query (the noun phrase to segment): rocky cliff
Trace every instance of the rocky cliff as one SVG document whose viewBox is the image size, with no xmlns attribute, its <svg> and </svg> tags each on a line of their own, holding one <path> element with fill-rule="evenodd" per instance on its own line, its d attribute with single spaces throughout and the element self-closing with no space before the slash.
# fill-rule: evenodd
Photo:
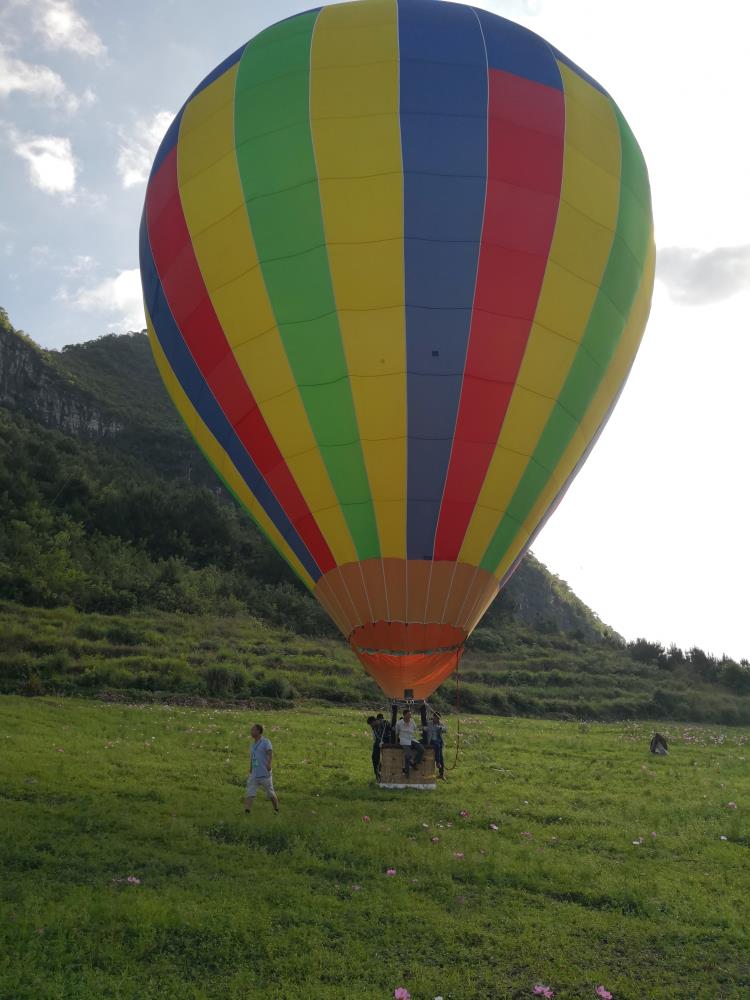
<svg viewBox="0 0 750 1000">
<path fill-rule="evenodd" d="M 110 438 L 122 431 L 124 425 L 112 415 L 107 413 L 90 393 L 78 385 L 73 377 L 60 372 L 50 360 L 49 354 L 12 328 L 4 311 L 0 311 L 0 405 L 17 411 L 49 427 L 80 437 L 97 439 Z"/>
</svg>

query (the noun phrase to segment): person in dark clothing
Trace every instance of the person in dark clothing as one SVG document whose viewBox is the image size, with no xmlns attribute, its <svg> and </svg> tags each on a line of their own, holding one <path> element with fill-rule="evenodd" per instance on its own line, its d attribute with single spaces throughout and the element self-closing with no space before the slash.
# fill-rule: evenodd
<svg viewBox="0 0 750 1000">
<path fill-rule="evenodd" d="M 441 779 L 445 781 L 445 768 L 443 756 L 443 736 L 447 729 L 445 725 L 441 722 L 439 714 L 433 711 L 430 722 L 424 727 L 424 738 L 425 746 L 429 747 L 432 746 L 435 754 L 435 762 Z"/>
<path fill-rule="evenodd" d="M 650 747 L 650 752 L 659 755 L 668 755 L 667 739 L 660 733 L 655 733 L 651 740 Z"/>
<path fill-rule="evenodd" d="M 392 744 L 394 741 L 394 736 L 392 728 L 389 722 L 384 717 L 383 713 L 378 713 L 376 718 L 380 724 L 381 722 L 383 729 L 383 733 L 381 741 L 381 744 Z"/>
<path fill-rule="evenodd" d="M 385 742 L 386 728 L 386 724 L 381 714 L 379 718 L 372 715 L 368 717 L 367 721 L 371 728 L 373 737 L 372 754 L 372 763 L 376 781 L 380 779 L 380 767 L 381 745 Z"/>
</svg>

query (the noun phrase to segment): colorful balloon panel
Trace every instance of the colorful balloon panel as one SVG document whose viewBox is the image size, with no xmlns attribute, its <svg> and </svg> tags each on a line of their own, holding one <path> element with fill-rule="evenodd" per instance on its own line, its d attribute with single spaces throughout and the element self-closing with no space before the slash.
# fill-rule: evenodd
<svg viewBox="0 0 750 1000">
<path fill-rule="evenodd" d="M 162 142 L 149 181 L 141 228 L 141 269 L 150 337 L 164 382 L 198 444 L 218 473 L 334 619 L 367 669 L 390 696 L 426 697 L 455 667 L 466 639 L 561 497 L 595 441 L 619 396 L 645 327 L 653 282 L 654 252 L 648 179 L 643 157 L 619 109 L 601 86 L 534 33 L 486 11 L 436 0 L 362 0 L 296 15 L 265 30 L 223 62 L 191 95 Z"/>
</svg>

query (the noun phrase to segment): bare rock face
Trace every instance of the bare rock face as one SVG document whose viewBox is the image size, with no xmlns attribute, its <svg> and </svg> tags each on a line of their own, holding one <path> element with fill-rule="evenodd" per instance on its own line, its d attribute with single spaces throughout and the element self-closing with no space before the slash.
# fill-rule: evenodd
<svg viewBox="0 0 750 1000">
<path fill-rule="evenodd" d="M 123 430 L 123 425 L 103 411 L 91 395 L 55 369 L 42 350 L 7 325 L 0 323 L 0 405 L 20 412 L 50 427 L 79 437 L 98 439 L 115 436 Z"/>
</svg>

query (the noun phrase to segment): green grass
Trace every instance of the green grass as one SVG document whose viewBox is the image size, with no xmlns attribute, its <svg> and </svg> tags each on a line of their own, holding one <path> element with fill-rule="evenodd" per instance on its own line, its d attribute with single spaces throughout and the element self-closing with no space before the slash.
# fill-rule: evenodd
<svg viewBox="0 0 750 1000">
<path fill-rule="evenodd" d="M 465 717 L 459 765 L 433 794 L 380 791 L 370 781 L 369 742 L 360 711 L 306 707 L 264 714 L 276 754 L 275 780 L 283 809 L 278 818 L 260 798 L 250 818 L 241 811 L 250 715 L 242 711 L 7 696 L 0 699 L 0 994 L 6 1000 L 130 998 L 233 998 L 385 1000 L 404 985 L 415 1000 L 487 1000 L 528 997 L 537 981 L 552 986 L 558 999 L 592 997 L 601 983 L 619 1000 L 746 998 L 750 993 L 747 901 L 750 885 L 745 807 L 750 798 L 747 732 L 662 724 L 673 745 L 669 758 L 653 758 L 647 751 L 650 726 L 630 723 L 604 725 Z"/>
</svg>

